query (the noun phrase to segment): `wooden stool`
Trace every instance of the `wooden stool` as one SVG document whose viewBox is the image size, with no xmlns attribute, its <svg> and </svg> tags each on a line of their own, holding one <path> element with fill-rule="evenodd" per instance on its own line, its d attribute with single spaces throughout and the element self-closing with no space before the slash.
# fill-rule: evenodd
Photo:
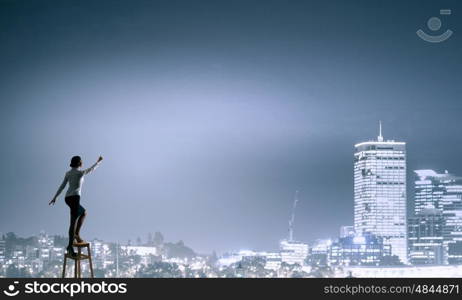
<svg viewBox="0 0 462 300">
<path fill-rule="evenodd" d="M 86 242 L 82 242 L 84 243 L 75 243 L 74 242 L 73 247 L 77 247 L 77 255 L 74 257 L 69 254 L 66 253 L 64 256 L 64 262 L 63 267 L 62 278 L 65 278 L 66 267 L 68 258 L 74 260 L 74 278 L 81 278 L 81 261 L 87 259 L 89 260 L 89 264 L 91 276 L 91 278 L 95 278 L 94 277 L 90 247 L 90 243 Z M 82 254 L 82 248 L 87 248 L 87 254 Z"/>
</svg>

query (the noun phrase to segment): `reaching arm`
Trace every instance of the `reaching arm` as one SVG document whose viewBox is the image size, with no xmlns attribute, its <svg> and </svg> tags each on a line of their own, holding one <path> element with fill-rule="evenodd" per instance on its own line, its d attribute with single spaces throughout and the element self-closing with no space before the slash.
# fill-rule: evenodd
<svg viewBox="0 0 462 300">
<path fill-rule="evenodd" d="M 63 181 L 59 187 L 55 195 L 52 200 L 51 200 L 49 204 L 51 205 L 54 204 L 57 198 L 62 191 L 65 187 L 68 181 L 68 177 L 67 172 L 63 180 Z"/>
<path fill-rule="evenodd" d="M 100 156 L 97 161 L 97 162 L 92 165 L 91 167 L 84 170 L 83 169 L 83 174 L 85 175 L 91 173 L 100 163 L 103 159 L 103 158 L 104 157 Z"/>
</svg>

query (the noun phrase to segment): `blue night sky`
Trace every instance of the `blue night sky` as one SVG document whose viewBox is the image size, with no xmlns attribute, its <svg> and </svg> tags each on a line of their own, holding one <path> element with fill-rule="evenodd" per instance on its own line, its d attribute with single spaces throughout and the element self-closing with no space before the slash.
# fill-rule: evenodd
<svg viewBox="0 0 462 300">
<path fill-rule="evenodd" d="M 101 154 L 106 158 L 99 169 L 86 177 L 81 202 L 89 211 L 82 237 L 124 242 L 155 231 L 163 232 L 168 240 L 182 240 L 199 252 L 221 251 L 245 248 L 272 250 L 285 235 L 295 190 L 301 190 L 295 225 L 295 238 L 306 241 L 338 235 L 339 226 L 353 224 L 353 144 L 377 137 L 379 120 L 383 121 L 384 137 L 408 142 L 408 169 L 432 168 L 462 175 L 462 137 L 461 133 L 462 93 L 462 3 L 458 1 L 381 1 L 377 0 L 271 1 L 46 1 L 0 0 L 0 159 L 0 231 L 32 236 L 42 229 L 50 233 L 66 235 L 69 215 L 62 195 L 54 207 L 47 206 L 68 168 L 70 156 L 81 155 L 87 167 Z M 450 28 L 455 34 L 444 43 L 430 44 L 418 38 L 415 32 L 421 28 L 431 33 L 425 22 L 432 16 L 441 17 L 443 24 L 437 35 Z M 439 16 L 441 8 L 453 9 L 450 16 Z"/>
</svg>

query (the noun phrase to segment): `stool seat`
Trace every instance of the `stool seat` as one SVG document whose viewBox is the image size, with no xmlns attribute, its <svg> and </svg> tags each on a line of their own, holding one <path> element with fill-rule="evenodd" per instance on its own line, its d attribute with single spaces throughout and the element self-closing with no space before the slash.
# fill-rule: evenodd
<svg viewBox="0 0 462 300">
<path fill-rule="evenodd" d="M 79 242 L 74 242 L 73 245 L 75 247 L 85 247 L 89 246 L 89 242 L 85 242 L 77 243 Z"/>
<path fill-rule="evenodd" d="M 67 253 L 64 256 L 64 260 L 62 276 L 64 279 L 66 271 L 67 259 L 75 260 L 74 261 L 74 277 L 77 278 L 81 278 L 81 261 L 84 260 L 88 259 L 88 260 L 90 271 L 91 278 L 93 278 L 94 277 L 90 247 L 90 243 L 88 242 L 84 242 L 80 243 L 73 243 L 72 247 L 77 247 L 77 252 L 75 256 L 72 255 Z M 82 248 L 86 248 L 87 250 L 87 254 L 83 254 L 82 252 Z"/>
</svg>

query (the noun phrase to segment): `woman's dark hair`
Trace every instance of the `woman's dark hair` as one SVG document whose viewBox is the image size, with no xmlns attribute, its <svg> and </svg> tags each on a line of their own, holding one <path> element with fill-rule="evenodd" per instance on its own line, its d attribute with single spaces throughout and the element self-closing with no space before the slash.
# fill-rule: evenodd
<svg viewBox="0 0 462 300">
<path fill-rule="evenodd" d="M 71 160 L 70 167 L 75 168 L 79 167 L 81 163 L 81 161 L 82 161 L 80 156 L 73 156 Z"/>
</svg>

